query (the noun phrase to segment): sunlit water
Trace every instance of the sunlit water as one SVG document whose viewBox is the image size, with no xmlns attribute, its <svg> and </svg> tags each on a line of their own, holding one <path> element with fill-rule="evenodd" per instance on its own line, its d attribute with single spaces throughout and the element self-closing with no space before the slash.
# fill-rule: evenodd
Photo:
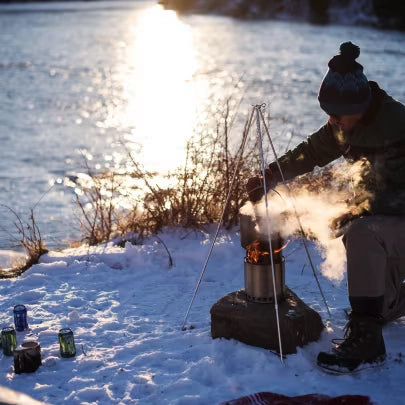
<svg viewBox="0 0 405 405">
<path fill-rule="evenodd" d="M 163 172 L 181 165 L 184 160 L 185 141 L 194 131 L 211 126 L 215 130 L 216 118 L 225 105 L 225 100 L 230 97 L 235 120 L 231 134 L 236 143 L 240 138 L 242 127 L 254 104 L 266 103 L 270 111 L 270 131 L 279 153 L 294 145 L 323 123 L 325 116 L 319 108 L 316 98 L 318 88 L 326 69 L 328 61 L 336 52 L 341 41 L 351 40 L 361 46 L 360 60 L 369 79 L 376 80 L 396 98 L 405 102 L 405 33 L 347 26 L 319 26 L 302 23 L 275 21 L 248 22 L 213 16 L 177 16 L 174 12 L 161 9 L 154 1 L 113 2 L 36 3 L 20 5 L 0 5 L 0 136 L 2 153 L 0 163 L 0 201 L 26 220 L 30 208 L 35 208 L 35 216 L 46 244 L 53 248 L 65 246 L 67 240 L 80 239 L 73 188 L 66 186 L 64 178 L 84 171 L 84 156 L 96 170 L 114 166 L 126 159 L 126 148 L 140 154 L 139 159 L 147 169 Z M 13 215 L 8 208 L 1 208 L 0 248 L 7 249 L 13 246 L 6 231 L 13 232 Z"/>
</svg>

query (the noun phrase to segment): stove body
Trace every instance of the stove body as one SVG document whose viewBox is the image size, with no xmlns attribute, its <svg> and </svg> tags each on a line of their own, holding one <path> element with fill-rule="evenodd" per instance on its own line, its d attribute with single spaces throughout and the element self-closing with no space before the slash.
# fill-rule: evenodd
<svg viewBox="0 0 405 405">
<path fill-rule="evenodd" d="M 249 216 L 244 215 L 240 215 L 240 230 L 241 245 L 246 249 L 247 253 L 244 262 L 244 279 L 246 296 L 249 301 L 260 303 L 274 303 L 275 297 L 278 303 L 284 299 L 285 285 L 285 261 L 282 252 L 284 242 L 279 233 L 271 234 L 271 246 L 266 236 L 260 232 L 259 224 Z M 273 278 L 273 267 L 274 269 L 274 281 Z"/>
</svg>

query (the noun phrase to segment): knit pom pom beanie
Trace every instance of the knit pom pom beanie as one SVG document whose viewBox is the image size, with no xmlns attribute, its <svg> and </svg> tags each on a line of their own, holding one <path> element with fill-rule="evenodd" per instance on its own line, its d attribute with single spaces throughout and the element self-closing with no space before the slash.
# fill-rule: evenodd
<svg viewBox="0 0 405 405">
<path fill-rule="evenodd" d="M 345 42 L 340 45 L 340 53 L 332 58 L 328 64 L 329 68 L 321 84 L 318 96 L 320 107 L 329 115 L 349 115 L 363 113 L 369 105 L 371 100 L 371 90 L 367 79 L 363 72 L 363 66 L 356 61 L 360 53 L 360 48 L 351 42 Z"/>
</svg>

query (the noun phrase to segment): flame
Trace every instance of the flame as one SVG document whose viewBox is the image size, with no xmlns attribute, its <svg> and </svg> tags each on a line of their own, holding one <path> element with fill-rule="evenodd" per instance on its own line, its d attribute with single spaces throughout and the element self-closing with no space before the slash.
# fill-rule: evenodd
<svg viewBox="0 0 405 405">
<path fill-rule="evenodd" d="M 287 247 L 290 241 L 288 240 L 281 248 L 273 250 L 273 254 L 277 254 L 279 253 Z"/>
<path fill-rule="evenodd" d="M 250 244 L 246 248 L 246 262 L 254 264 L 264 263 L 268 263 L 270 258 L 270 251 L 267 243 L 259 240 L 256 240 Z M 288 240 L 281 248 L 275 249 L 273 251 L 273 255 L 277 255 L 284 249 L 288 246 L 289 242 Z"/>
<path fill-rule="evenodd" d="M 256 240 L 247 246 L 246 250 L 247 252 L 246 258 L 247 262 L 257 264 L 269 256 L 270 252 L 265 250 L 263 250 L 263 243 L 258 240 Z"/>
</svg>

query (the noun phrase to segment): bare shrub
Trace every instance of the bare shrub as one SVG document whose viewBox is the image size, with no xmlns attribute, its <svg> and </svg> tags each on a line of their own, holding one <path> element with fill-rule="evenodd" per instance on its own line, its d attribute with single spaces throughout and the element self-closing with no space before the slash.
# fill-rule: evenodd
<svg viewBox="0 0 405 405">
<path fill-rule="evenodd" d="M 89 245 L 95 245 L 104 241 L 109 240 L 116 227 L 117 217 L 116 219 L 117 212 L 115 204 L 115 199 L 120 196 L 121 180 L 122 176 L 112 171 L 104 173 L 95 174 L 90 168 L 87 160 L 85 158 L 85 164 L 87 171 L 87 175 L 86 179 L 80 181 L 81 192 L 76 193 L 76 201 L 82 215 L 80 223 L 84 239 Z"/>
<path fill-rule="evenodd" d="M 113 235 L 119 234 L 125 240 L 134 237 L 140 239 L 147 235 L 155 234 L 166 226 L 181 226 L 187 228 L 200 228 L 207 224 L 218 222 L 223 211 L 223 226 L 229 228 L 238 223 L 240 207 L 246 202 L 245 184 L 247 180 L 260 165 L 257 149 L 256 141 L 242 149 L 242 142 L 239 146 L 234 142 L 230 142 L 230 129 L 233 124 L 228 100 L 214 131 L 206 129 L 193 137 L 187 142 L 184 165 L 165 176 L 165 183 L 171 186 L 161 187 L 156 181 L 157 174 L 145 170 L 134 155 L 127 150 L 128 160 L 125 172 L 121 169 L 120 174 L 111 172 L 94 175 L 86 162 L 87 173 L 90 180 L 86 186 L 81 183 L 81 195 L 77 195 L 77 202 L 83 216 L 82 225 L 85 239 L 92 245 L 107 240 Z M 130 202 L 131 209 L 119 207 L 115 202 L 127 198 L 126 205 Z M 247 121 L 241 139 L 249 129 Z M 229 194 L 228 204 L 225 208 L 225 203 Z"/>
<path fill-rule="evenodd" d="M 135 220 L 129 228 L 156 233 L 165 226 L 180 226 L 188 228 L 199 228 L 207 224 L 219 221 L 228 195 L 229 199 L 223 217 L 223 225 L 228 228 L 238 223 L 239 210 L 246 201 L 245 183 L 252 174 L 252 168 L 260 167 L 254 144 L 242 151 L 242 145 L 231 145 L 229 131 L 231 124 L 230 110 L 228 102 L 223 114 L 214 131 L 205 130 L 188 141 L 186 146 L 185 163 L 174 172 L 167 175 L 168 183 L 174 186 L 161 188 L 152 181 L 153 177 L 152 173 L 144 173 L 132 155 L 127 153 L 135 169 L 133 175 L 144 182 L 144 193 L 142 217 L 134 215 Z M 250 129 L 246 123 L 243 135 Z"/>
<path fill-rule="evenodd" d="M 18 237 L 10 232 L 8 232 L 11 239 L 23 247 L 27 257 L 26 261 L 6 271 L 0 271 L 0 278 L 5 278 L 14 277 L 21 274 L 34 264 L 38 263 L 40 256 L 48 251 L 42 239 L 40 231 L 35 219 L 33 209 L 30 210 L 30 214 L 27 222 L 24 222 L 18 214 L 11 208 L 1 203 L 2 207 L 7 209 L 14 217 L 15 219 L 13 223 L 18 234 Z"/>
</svg>

